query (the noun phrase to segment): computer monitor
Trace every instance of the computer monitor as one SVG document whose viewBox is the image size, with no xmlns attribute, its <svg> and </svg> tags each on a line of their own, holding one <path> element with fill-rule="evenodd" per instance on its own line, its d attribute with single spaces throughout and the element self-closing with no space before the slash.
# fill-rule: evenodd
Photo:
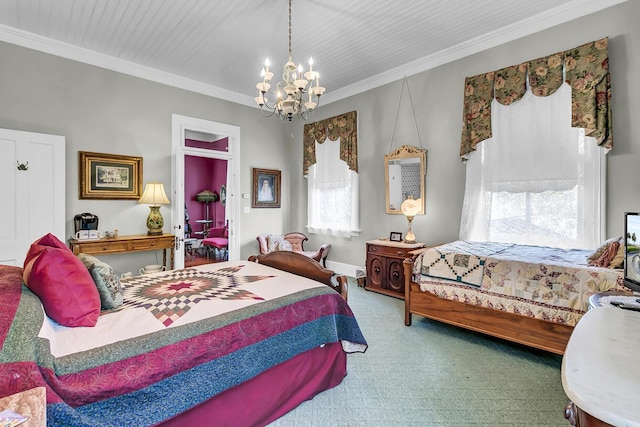
<svg viewBox="0 0 640 427">
<path fill-rule="evenodd" d="M 626 287 L 635 292 L 640 292 L 640 213 L 634 212 L 626 212 L 624 221 L 625 229 L 624 233 L 625 247 L 624 274 L 624 283 Z"/>
</svg>

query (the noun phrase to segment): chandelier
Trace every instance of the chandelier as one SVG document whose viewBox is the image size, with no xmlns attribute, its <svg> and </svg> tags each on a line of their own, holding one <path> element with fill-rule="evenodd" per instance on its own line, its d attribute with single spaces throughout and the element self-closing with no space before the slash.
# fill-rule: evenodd
<svg viewBox="0 0 640 427">
<path fill-rule="evenodd" d="M 269 117 L 275 114 L 279 119 L 291 121 L 294 116 L 307 120 L 319 104 L 320 97 L 325 91 L 324 87 L 319 86 L 319 73 L 313 70 L 313 58 L 309 58 L 309 69 L 306 73 L 300 63 L 296 68 L 292 55 L 292 39 L 291 10 L 292 0 L 289 0 L 288 43 L 288 62 L 284 65 L 282 80 L 271 90 L 271 81 L 273 74 L 269 68 L 269 62 L 268 57 L 260 74 L 262 81 L 256 84 L 259 94 L 255 100 L 260 107 L 263 116 Z M 274 97 L 273 101 L 268 97 Z"/>
</svg>

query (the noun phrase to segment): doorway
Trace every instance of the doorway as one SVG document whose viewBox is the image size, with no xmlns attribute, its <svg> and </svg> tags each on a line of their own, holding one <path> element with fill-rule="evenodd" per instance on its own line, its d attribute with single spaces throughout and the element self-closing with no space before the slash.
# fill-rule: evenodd
<svg viewBox="0 0 640 427">
<path fill-rule="evenodd" d="M 172 118 L 172 188 L 174 204 L 172 204 L 172 223 L 176 241 L 174 258 L 176 268 L 185 268 L 185 256 L 190 257 L 194 249 L 212 261 L 223 259 L 239 260 L 239 248 L 240 224 L 238 215 L 240 200 L 237 196 L 239 187 L 240 129 L 235 126 L 174 114 Z M 228 247 L 223 251 L 218 248 L 202 248 L 202 241 L 213 228 L 224 230 L 228 240 Z M 192 200 L 194 190 L 198 193 L 205 192 L 198 200 Z M 198 176 L 208 169 L 205 177 Z M 185 213 L 189 214 L 187 223 Z"/>
</svg>

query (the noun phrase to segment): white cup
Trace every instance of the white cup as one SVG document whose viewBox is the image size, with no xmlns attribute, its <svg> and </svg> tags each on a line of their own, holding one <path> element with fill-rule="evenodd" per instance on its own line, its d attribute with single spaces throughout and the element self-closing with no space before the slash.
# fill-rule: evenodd
<svg viewBox="0 0 640 427">
<path fill-rule="evenodd" d="M 142 274 L 146 274 L 157 273 L 162 271 L 166 271 L 166 266 L 162 265 L 147 265 L 141 268 L 140 267 L 139 273 Z"/>
<path fill-rule="evenodd" d="M 126 273 L 122 273 L 121 277 L 122 279 L 129 278 L 133 276 L 133 273 L 131 272 L 124 272 Z"/>
<path fill-rule="evenodd" d="M 98 230 L 81 230 L 76 233 L 76 239 L 80 240 L 87 239 L 98 239 L 103 237 L 102 233 Z"/>
</svg>

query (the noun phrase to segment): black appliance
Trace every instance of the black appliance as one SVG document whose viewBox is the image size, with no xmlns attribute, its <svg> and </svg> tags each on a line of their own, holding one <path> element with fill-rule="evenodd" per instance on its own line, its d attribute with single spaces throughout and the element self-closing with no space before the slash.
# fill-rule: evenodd
<svg viewBox="0 0 640 427">
<path fill-rule="evenodd" d="M 74 216 L 75 233 L 81 230 L 98 230 L 98 222 L 99 220 L 97 215 L 89 213 L 82 213 Z"/>
</svg>

